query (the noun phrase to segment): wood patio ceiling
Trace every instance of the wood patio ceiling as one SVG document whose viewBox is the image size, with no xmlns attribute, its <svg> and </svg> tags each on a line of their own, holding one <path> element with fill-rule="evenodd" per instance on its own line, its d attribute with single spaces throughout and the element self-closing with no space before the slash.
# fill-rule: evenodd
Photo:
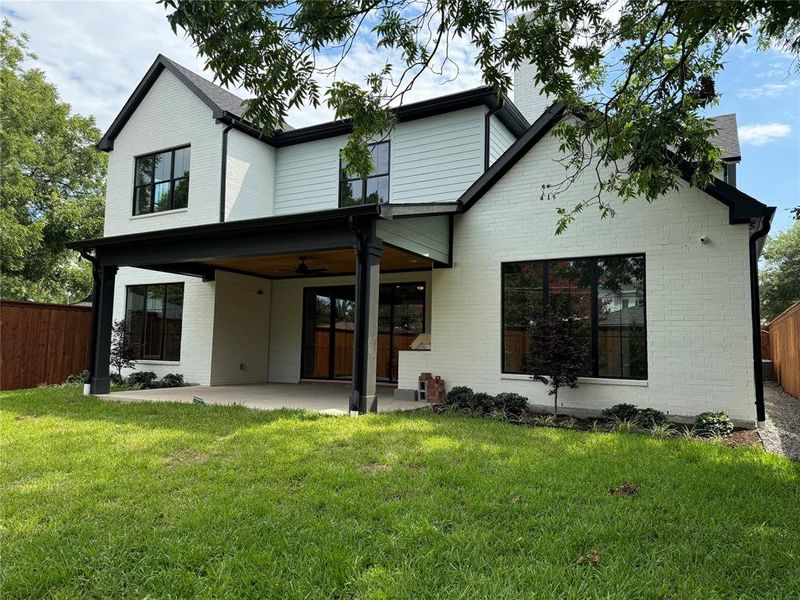
<svg viewBox="0 0 800 600">
<path fill-rule="evenodd" d="M 273 278 L 295 278 L 304 276 L 294 271 L 300 262 L 300 256 L 306 256 L 305 262 L 309 269 L 327 269 L 326 272 L 310 276 L 350 275 L 355 273 L 355 254 L 353 249 L 334 250 L 300 253 L 208 260 L 202 263 L 224 269 Z M 381 262 L 381 272 L 392 272 L 431 269 L 432 263 L 430 259 L 411 254 L 392 246 L 385 245 Z"/>
</svg>

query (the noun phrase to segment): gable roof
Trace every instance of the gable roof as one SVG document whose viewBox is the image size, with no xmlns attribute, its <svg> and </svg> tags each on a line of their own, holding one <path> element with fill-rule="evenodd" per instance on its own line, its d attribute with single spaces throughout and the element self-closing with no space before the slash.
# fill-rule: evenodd
<svg viewBox="0 0 800 600">
<path fill-rule="evenodd" d="M 222 118 L 225 114 L 231 114 L 240 118 L 244 111 L 244 100 L 160 54 L 159 54 L 145 75 L 97 145 L 98 149 L 106 151 L 113 150 L 115 139 L 164 70 L 169 71 L 212 110 L 214 119 Z"/>
<path fill-rule="evenodd" d="M 246 107 L 246 101 L 159 53 L 154 62 L 98 144 L 98 149 L 106 151 L 113 150 L 115 139 L 163 71 L 168 70 L 212 110 L 213 118 L 273 146 L 280 147 L 347 134 L 352 131 L 352 123 L 348 120 L 335 121 L 297 129 L 285 125 L 283 130 L 269 136 L 243 118 Z M 484 86 L 468 90 L 408 104 L 392 109 L 400 122 L 409 121 L 481 105 L 486 106 L 517 138 L 527 130 L 529 123 L 512 102 L 496 94 L 491 88 Z"/>
<path fill-rule="evenodd" d="M 494 184 L 498 181 L 540 140 L 559 122 L 565 111 L 565 106 L 560 103 L 554 103 L 531 125 L 529 129 L 510 146 L 461 196 L 457 201 L 461 211 L 466 211 L 488 192 Z M 729 224 L 749 223 L 751 219 L 770 217 L 774 210 L 747 194 L 719 179 L 715 179 L 702 190 L 729 207 Z M 691 183 L 693 168 L 685 161 L 680 167 L 682 178 Z M 725 115 L 725 123 L 730 123 L 729 115 Z M 738 136 L 735 144 L 738 149 Z M 732 121 L 735 127 L 735 117 Z"/>
<path fill-rule="evenodd" d="M 711 118 L 717 130 L 716 135 L 712 136 L 711 140 L 715 145 L 719 147 L 722 153 L 721 158 L 727 162 L 739 162 L 741 159 L 741 153 L 739 143 L 737 122 L 735 113 L 722 115 Z"/>
</svg>

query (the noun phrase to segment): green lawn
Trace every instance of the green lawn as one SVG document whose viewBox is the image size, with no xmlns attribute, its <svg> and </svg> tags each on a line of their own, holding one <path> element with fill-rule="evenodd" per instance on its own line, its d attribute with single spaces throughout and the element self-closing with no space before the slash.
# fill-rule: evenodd
<svg viewBox="0 0 800 600">
<path fill-rule="evenodd" d="M 426 413 L 381 415 L 361 418 L 326 417 L 298 412 L 258 413 L 239 408 L 185 405 L 109 403 L 81 397 L 77 390 L 40 389 L 0 394 L 0 476 L 2 512 L 1 597 L 306 598 L 733 598 L 800 597 L 800 466 L 756 449 L 639 436 L 520 427 L 492 421 Z M 626 481 L 640 486 L 636 497 L 614 496 L 608 490 Z M 599 550 L 599 565 L 576 565 L 577 557 Z"/>
</svg>

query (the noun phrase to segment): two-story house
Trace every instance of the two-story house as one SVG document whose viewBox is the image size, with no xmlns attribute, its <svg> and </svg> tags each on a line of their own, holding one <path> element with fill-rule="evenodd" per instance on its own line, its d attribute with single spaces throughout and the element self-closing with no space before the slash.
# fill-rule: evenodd
<svg viewBox="0 0 800 600">
<path fill-rule="evenodd" d="M 415 390 L 420 372 L 440 374 L 450 386 L 467 385 L 484 392 L 515 391 L 537 404 L 548 405 L 546 388 L 525 374 L 537 347 L 529 329 L 531 312 L 566 298 L 581 308 L 589 359 L 579 388 L 562 393 L 564 410 L 598 410 L 623 401 L 687 417 L 707 410 L 725 410 L 743 423 L 763 419 L 757 296 L 756 261 L 774 210 L 735 189 L 736 165 L 740 159 L 734 117 L 719 118 L 718 127 L 727 167 L 705 191 L 687 185 L 654 203 L 630 202 L 611 220 L 586 212 L 563 235 L 555 236 L 556 205 L 572 205 L 595 190 L 588 175 L 552 202 L 540 199 L 542 186 L 564 177 L 552 129 L 564 110 L 540 96 L 524 68 L 517 75 L 515 105 L 484 87 L 398 107 L 396 129 L 372 144 L 374 169 L 368 178 L 350 177 L 339 156 L 351 127 L 345 121 L 263 134 L 244 119 L 241 99 L 160 55 L 99 143 L 109 158 L 104 238 L 71 243 L 96 265 L 91 392 L 101 394 L 109 391 L 109 350 L 113 320 L 127 319 L 139 369 L 182 373 L 188 381 L 204 385 L 347 380 L 351 410 L 374 410 L 378 382 L 395 383 L 399 390 Z"/>
</svg>

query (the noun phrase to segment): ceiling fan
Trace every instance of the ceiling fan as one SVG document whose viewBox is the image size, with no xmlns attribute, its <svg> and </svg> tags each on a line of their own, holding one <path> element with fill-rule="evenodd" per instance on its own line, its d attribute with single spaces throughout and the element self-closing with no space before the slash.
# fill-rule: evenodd
<svg viewBox="0 0 800 600">
<path fill-rule="evenodd" d="M 324 268 L 318 268 L 312 269 L 306 264 L 307 256 L 299 256 L 299 264 L 293 269 L 274 269 L 275 272 L 291 273 L 303 276 L 313 276 L 322 274 L 328 272 L 328 269 Z"/>
</svg>

